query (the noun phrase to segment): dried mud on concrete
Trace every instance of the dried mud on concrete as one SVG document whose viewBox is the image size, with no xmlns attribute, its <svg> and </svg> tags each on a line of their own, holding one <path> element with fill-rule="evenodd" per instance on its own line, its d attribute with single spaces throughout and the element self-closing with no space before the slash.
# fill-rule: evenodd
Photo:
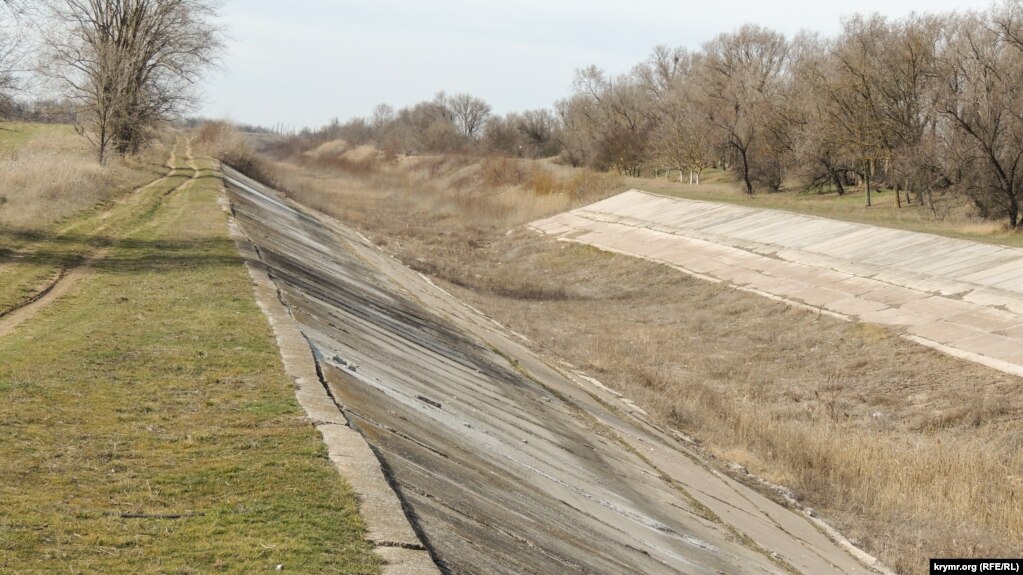
<svg viewBox="0 0 1023 575">
<path fill-rule="evenodd" d="M 650 423 L 636 407 L 585 377 L 546 365 L 505 330 L 382 253 L 356 233 L 303 210 L 234 171 L 225 169 L 234 218 L 252 243 L 315 354 L 322 377 L 351 425 L 370 443 L 417 532 L 444 573 L 874 573 L 844 545 L 829 538 L 811 518 L 781 506 L 717 472 L 669 434 Z"/>
</svg>

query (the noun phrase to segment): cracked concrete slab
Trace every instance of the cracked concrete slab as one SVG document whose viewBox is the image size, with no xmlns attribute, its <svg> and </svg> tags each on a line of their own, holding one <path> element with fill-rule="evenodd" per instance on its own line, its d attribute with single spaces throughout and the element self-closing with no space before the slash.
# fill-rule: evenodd
<svg viewBox="0 0 1023 575">
<path fill-rule="evenodd" d="M 1023 249 L 1019 249 L 771 210 L 672 198 L 631 190 L 600 202 L 530 224 L 531 228 L 541 233 L 671 265 L 688 272 L 752 292 L 834 313 L 846 318 L 879 323 L 905 330 L 907 337 L 939 350 L 1015 374 L 1023 374 Z M 638 229 L 642 231 L 642 241 L 636 241 Z"/>
<path fill-rule="evenodd" d="M 544 362 L 525 347 L 519 338 L 376 248 L 352 230 L 287 201 L 277 193 L 226 169 L 232 211 L 279 291 L 279 298 L 295 321 L 334 400 L 377 457 L 417 534 L 444 573 L 642 574 L 695 573 L 884 573 L 886 569 L 804 513 L 772 500 L 724 474 L 668 430 L 658 427 L 624 398 L 591 379 Z"/>
</svg>

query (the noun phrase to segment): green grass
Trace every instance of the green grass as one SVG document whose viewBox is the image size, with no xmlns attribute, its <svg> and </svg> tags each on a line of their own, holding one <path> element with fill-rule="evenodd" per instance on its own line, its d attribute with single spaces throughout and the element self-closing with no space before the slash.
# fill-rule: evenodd
<svg viewBox="0 0 1023 575">
<path fill-rule="evenodd" d="M 750 199 L 726 172 L 714 169 L 704 171 L 699 185 L 669 181 L 664 178 L 630 178 L 626 180 L 627 187 L 680 198 L 721 202 L 747 206 L 782 210 L 828 218 L 941 235 L 950 237 L 1023 248 L 1023 234 L 1005 230 L 1002 221 L 984 222 L 966 215 L 969 207 L 946 201 L 944 206 L 951 214 L 943 218 L 935 216 L 929 208 L 916 202 L 897 208 L 893 191 L 872 192 L 872 206 L 867 207 L 862 187 L 849 187 L 842 197 L 834 193 L 807 193 L 797 189 L 785 188 L 777 193 L 759 193 Z"/>
<path fill-rule="evenodd" d="M 61 124 L 48 124 L 13 122 L 8 123 L 0 123 L 0 152 L 10 153 L 27 144 L 38 137 L 49 135 L 71 135 L 75 132 L 73 126 Z"/>
<path fill-rule="evenodd" d="M 282 370 L 275 341 L 252 296 L 250 281 L 226 229 L 225 217 L 216 203 L 219 179 L 205 176 L 164 197 L 176 179 L 134 195 L 115 209 L 123 222 L 103 232 L 110 249 L 89 278 L 0 341 L 0 573 L 264 573 L 282 564 L 291 573 L 377 573 L 380 565 L 364 535 L 353 492 L 328 462 L 322 440 L 295 403 L 293 386 Z M 124 518 L 125 514 L 148 515 L 142 519 Z M 159 515 L 181 515 L 179 519 L 160 519 Z M 213 176 L 208 161 L 202 175 Z"/>
</svg>

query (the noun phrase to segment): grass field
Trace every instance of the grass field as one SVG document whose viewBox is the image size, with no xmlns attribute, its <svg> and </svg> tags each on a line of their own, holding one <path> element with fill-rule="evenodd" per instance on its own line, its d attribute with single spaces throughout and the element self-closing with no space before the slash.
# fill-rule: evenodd
<svg viewBox="0 0 1023 575">
<path fill-rule="evenodd" d="M 530 167 L 511 162 L 506 178 L 488 172 L 502 167 L 488 161 L 418 157 L 356 170 L 302 159 L 277 164 L 277 175 L 295 198 L 349 223 L 410 266 L 434 277 L 453 293 L 530 339 L 536 350 L 575 365 L 633 399 L 663 422 L 696 438 L 707 452 L 791 489 L 800 500 L 900 573 L 926 573 L 927 557 L 1023 555 L 1023 522 L 1017 512 L 1023 492 L 1022 380 L 909 343 L 883 327 L 843 322 L 694 279 L 664 266 L 545 239 L 523 229 L 520 224 L 633 187 L 651 189 L 642 181 L 609 179 L 582 190 L 559 184 L 552 193 L 536 190 Z M 719 181 L 718 193 L 747 205 L 804 201 L 801 197 L 746 200 Z M 565 182 L 577 177 L 564 167 L 545 167 Z M 857 209 L 850 204 L 830 206 L 822 215 Z"/>
<path fill-rule="evenodd" d="M 197 179 L 183 160 L 185 145 L 178 145 L 173 174 L 137 192 L 110 201 L 106 211 L 84 213 L 23 235 L 2 259 L 59 260 L 64 246 L 84 246 L 92 260 L 89 273 L 64 295 L 0 340 L 0 573 L 272 573 L 278 565 L 293 573 L 378 573 L 379 561 L 364 538 L 353 492 L 331 466 L 319 436 L 295 402 L 293 384 L 285 377 L 269 326 L 253 300 L 250 281 L 226 227 L 225 216 L 217 204 L 220 182 L 210 160 L 199 160 Z M 22 281 L 17 274 L 0 274 L 0 291 Z"/>
<path fill-rule="evenodd" d="M 73 127 L 61 124 L 44 124 L 17 122 L 5 122 L 0 125 L 0 149 L 8 157 L 24 149 L 31 141 L 49 138 L 64 139 L 64 137 L 73 134 Z"/>
</svg>

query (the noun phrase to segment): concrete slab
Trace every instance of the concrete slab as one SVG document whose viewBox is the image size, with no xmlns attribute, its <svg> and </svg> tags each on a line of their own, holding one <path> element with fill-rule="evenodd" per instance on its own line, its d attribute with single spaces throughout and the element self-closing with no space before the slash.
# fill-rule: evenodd
<svg viewBox="0 0 1023 575">
<path fill-rule="evenodd" d="M 965 313 L 949 317 L 948 321 L 988 332 L 994 332 L 1010 329 L 1023 324 L 1023 316 L 1013 313 L 981 306 L 975 306 L 975 309 Z"/>
<path fill-rule="evenodd" d="M 850 296 L 856 297 L 869 292 L 884 288 L 887 284 L 872 279 L 853 276 L 850 276 L 838 281 L 826 284 L 828 288 L 848 294 Z"/>
<path fill-rule="evenodd" d="M 847 297 L 843 299 L 836 300 L 828 304 L 828 309 L 849 317 L 859 318 L 865 314 L 875 313 L 884 310 L 890 309 L 890 307 L 880 302 L 875 302 L 854 297 Z"/>
<path fill-rule="evenodd" d="M 960 275 L 970 277 L 974 283 L 982 285 L 995 285 L 1015 279 L 1023 276 L 1023 266 L 1019 260 L 1012 259 L 995 269 L 988 266 L 980 268 L 980 272 L 970 273 Z M 1001 258 L 1006 261 L 1009 258 Z"/>
<path fill-rule="evenodd" d="M 982 334 L 982 335 L 970 338 L 966 338 L 950 341 L 949 345 L 956 348 L 990 357 L 1001 359 L 1017 365 L 1023 365 L 1023 347 L 1018 339 L 1001 335 L 991 334 Z"/>
<path fill-rule="evenodd" d="M 719 279 L 738 285 L 754 285 L 766 280 L 766 276 L 759 272 L 747 269 L 737 266 L 729 266 L 716 269 L 715 276 Z"/>
<path fill-rule="evenodd" d="M 1023 341 L 1023 324 L 996 331 L 995 333 L 1014 339 L 1018 340 Z"/>
<path fill-rule="evenodd" d="M 565 220 L 563 214 L 550 219 L 590 233 L 575 239 L 598 247 L 662 262 L 713 281 L 725 281 L 744 290 L 847 317 L 905 329 L 908 337 L 961 357 L 1013 373 L 1023 372 L 1023 309 L 1023 250 L 771 210 L 662 197 L 633 190 L 582 209 L 588 219 Z M 564 238 L 547 219 L 530 224 L 537 231 Z M 613 227 L 593 223 L 598 219 L 616 221 Z M 638 236 L 627 228 L 642 229 L 648 235 Z"/>
<path fill-rule="evenodd" d="M 782 278 L 769 278 L 763 275 L 764 279 L 758 282 L 752 282 L 749 286 L 786 298 L 791 298 L 796 294 L 804 293 L 811 285 L 804 282 Z"/>
<path fill-rule="evenodd" d="M 941 320 L 937 320 L 909 327 L 908 331 L 910 334 L 918 336 L 944 344 L 950 344 L 956 341 L 969 340 L 984 334 L 983 332 L 969 327 Z"/>
<path fill-rule="evenodd" d="M 860 315 L 860 320 L 868 322 L 881 324 L 899 328 L 903 328 L 926 324 L 934 321 L 933 317 L 916 312 L 899 308 L 887 308 L 877 311 L 867 312 Z"/>
<path fill-rule="evenodd" d="M 814 287 L 808 287 L 804 290 L 794 292 L 788 295 L 792 298 L 811 306 L 824 308 L 832 310 L 831 303 L 848 298 L 848 294 L 826 288 Z"/>
<path fill-rule="evenodd" d="M 886 285 L 883 287 L 862 293 L 859 297 L 868 300 L 883 303 L 889 306 L 900 306 L 906 303 L 928 296 L 930 294 L 925 294 L 915 290 L 894 285 Z"/>
<path fill-rule="evenodd" d="M 904 309 L 921 313 L 932 316 L 936 319 L 946 319 L 964 314 L 968 314 L 978 309 L 975 305 L 967 302 L 959 301 L 939 296 L 930 296 L 905 303 L 901 307 Z"/>
<path fill-rule="evenodd" d="M 1023 298 L 1017 298 L 1014 292 L 1009 292 L 993 288 L 982 288 L 966 293 L 961 300 L 980 305 L 1002 309 L 1018 314 L 1023 314 Z"/>
</svg>

